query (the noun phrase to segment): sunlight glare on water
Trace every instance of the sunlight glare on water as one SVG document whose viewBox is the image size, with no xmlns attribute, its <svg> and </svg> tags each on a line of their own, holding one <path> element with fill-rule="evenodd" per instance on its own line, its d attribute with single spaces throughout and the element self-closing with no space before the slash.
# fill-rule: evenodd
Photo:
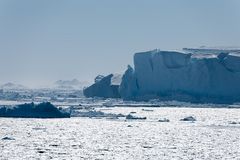
<svg viewBox="0 0 240 160">
<path fill-rule="evenodd" d="M 135 111 L 135 115 L 140 116 L 146 116 L 148 120 L 127 120 L 123 119 L 115 120 L 105 119 L 83 118 L 79 117 L 67 119 L 42 119 L 0 118 L 0 146 L 1 150 L 0 159 L 81 159 L 169 159 L 240 159 L 240 124 L 232 124 L 229 122 L 240 122 L 240 109 L 222 109 L 200 108 L 146 108 L 149 110 L 141 110 L 144 108 L 130 107 L 116 107 L 105 110 L 103 112 L 128 114 Z M 179 120 L 188 116 L 193 116 L 198 120 L 195 122 L 183 122 Z M 171 122 L 157 122 L 163 118 L 167 118 Z M 3 139 L 5 136 L 12 139 Z"/>
</svg>

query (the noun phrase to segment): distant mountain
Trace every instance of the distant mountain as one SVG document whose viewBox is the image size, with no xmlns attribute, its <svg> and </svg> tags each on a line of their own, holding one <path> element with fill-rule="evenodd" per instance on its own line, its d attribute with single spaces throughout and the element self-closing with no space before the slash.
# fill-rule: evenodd
<svg viewBox="0 0 240 160">
<path fill-rule="evenodd" d="M 19 84 L 15 84 L 10 82 L 7 83 L 0 86 L 0 89 L 9 90 L 19 90 L 26 89 L 28 88 L 24 86 Z"/>
<path fill-rule="evenodd" d="M 58 89 L 82 89 L 90 84 L 87 82 L 82 82 L 76 79 L 72 79 L 74 80 L 59 80 L 54 83 L 54 87 Z"/>
</svg>

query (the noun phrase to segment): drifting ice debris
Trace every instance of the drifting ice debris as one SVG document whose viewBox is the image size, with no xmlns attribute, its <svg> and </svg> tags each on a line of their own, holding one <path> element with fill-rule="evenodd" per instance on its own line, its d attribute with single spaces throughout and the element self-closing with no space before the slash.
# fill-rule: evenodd
<svg viewBox="0 0 240 160">
<path fill-rule="evenodd" d="M 101 111 L 91 110 L 85 109 L 87 110 L 81 111 L 74 111 L 72 114 L 72 116 L 77 117 L 81 117 L 96 118 L 105 118 L 114 119 L 118 119 L 120 117 L 125 117 L 124 115 L 120 114 L 105 113 Z"/>
<path fill-rule="evenodd" d="M 41 150 L 37 152 L 41 154 L 44 153 L 46 152 L 42 150 Z"/>
<path fill-rule="evenodd" d="M 61 108 L 59 109 L 57 108 L 49 102 L 42 102 L 44 103 L 37 104 L 31 103 L 27 104 L 27 103 L 15 106 L 16 107 L 11 108 L 5 107 L 1 107 L 0 110 L 0 117 L 8 117 L 27 118 L 70 118 L 70 113 L 64 112 Z"/>
<path fill-rule="evenodd" d="M 154 110 L 148 109 L 142 109 L 142 111 L 151 112 L 155 111 Z"/>
<path fill-rule="evenodd" d="M 104 112 L 92 110 L 91 111 L 77 112 L 76 116 L 77 114 L 77 117 L 90 117 L 88 118 L 97 117 L 105 117 L 105 116 Z"/>
<path fill-rule="evenodd" d="M 119 86 L 121 82 L 121 75 L 117 74 L 111 74 L 105 77 L 99 76 L 98 75 L 95 79 L 95 83 L 92 85 L 86 88 L 85 88 L 83 92 L 86 97 L 95 97 L 112 98 L 120 98 L 119 90 Z"/>
<path fill-rule="evenodd" d="M 229 122 L 229 124 L 235 124 L 233 125 L 237 124 L 240 124 L 240 122 L 232 121 L 233 122 Z"/>
<path fill-rule="evenodd" d="M 6 137 L 2 138 L 2 140 L 16 140 L 13 138 L 9 137 Z"/>
<path fill-rule="evenodd" d="M 126 117 L 127 120 L 131 120 L 129 119 L 134 120 L 146 120 L 148 118 L 144 117 L 136 117 L 130 114 L 129 113 Z"/>
<path fill-rule="evenodd" d="M 240 101 L 240 50 L 228 50 L 212 49 L 210 50 L 196 50 L 199 52 L 194 52 L 193 50 L 181 51 L 182 52 L 174 51 L 164 51 L 156 50 L 140 53 L 136 53 L 134 56 L 134 69 L 130 65 L 123 76 L 119 90 L 121 97 L 126 100 L 132 100 L 143 101 L 152 99 L 169 100 L 175 100 L 202 103 L 200 102 L 209 103 L 232 103 Z"/>
<path fill-rule="evenodd" d="M 165 118 L 158 120 L 158 122 L 170 122 L 170 120 Z"/>
<path fill-rule="evenodd" d="M 188 116 L 190 117 L 186 117 L 180 120 L 181 121 L 191 121 L 192 122 L 197 120 L 192 116 Z"/>
</svg>

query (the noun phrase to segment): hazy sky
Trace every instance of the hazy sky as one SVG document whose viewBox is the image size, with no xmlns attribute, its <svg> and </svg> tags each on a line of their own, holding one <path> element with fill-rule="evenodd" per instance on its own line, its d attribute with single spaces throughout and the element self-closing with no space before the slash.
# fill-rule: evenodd
<svg viewBox="0 0 240 160">
<path fill-rule="evenodd" d="M 34 86 L 43 85 L 59 79 L 69 79 L 76 78 L 83 81 L 85 80 L 90 81 L 98 74 L 106 74 L 114 72 L 123 72 L 128 64 L 132 64 L 132 57 L 135 52 L 150 50 L 155 48 L 166 49 L 176 49 L 184 47 L 195 47 L 203 45 L 212 46 L 240 46 L 240 0 L 9 0 L 0 0 L 0 83 L 4 83 L 9 81 Z"/>
</svg>

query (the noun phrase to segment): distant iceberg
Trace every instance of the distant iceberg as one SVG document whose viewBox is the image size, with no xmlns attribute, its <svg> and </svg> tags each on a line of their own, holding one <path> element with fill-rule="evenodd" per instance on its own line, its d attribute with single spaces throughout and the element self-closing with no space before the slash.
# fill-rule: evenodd
<svg viewBox="0 0 240 160">
<path fill-rule="evenodd" d="M 55 106 L 48 102 L 44 102 L 44 103 L 37 104 L 31 103 L 18 105 L 11 108 L 9 107 L 0 107 L 0 117 L 9 117 L 26 118 L 70 118 L 70 113 L 65 112 L 60 109 L 56 108 Z"/>
<path fill-rule="evenodd" d="M 19 84 L 15 84 L 10 82 L 7 83 L 0 86 L 0 89 L 7 90 L 24 90 L 28 88 L 24 86 Z"/>
<path fill-rule="evenodd" d="M 111 74 L 105 77 L 101 75 L 97 76 L 95 79 L 95 83 L 92 85 L 84 89 L 83 92 L 86 97 L 95 97 L 112 98 L 120 98 L 119 90 L 119 86 L 121 82 L 122 76 L 119 74 Z"/>
<path fill-rule="evenodd" d="M 55 88 L 53 89 L 68 90 L 82 90 L 84 87 L 89 85 L 89 83 L 85 81 L 86 82 L 82 82 L 76 79 L 71 79 L 73 80 L 59 80 L 55 82 L 53 86 Z"/>
<path fill-rule="evenodd" d="M 166 51 L 156 50 L 140 53 L 136 53 L 134 56 L 134 69 L 130 65 L 123 76 L 119 91 L 122 98 L 126 100 L 147 100 L 154 99 L 187 101 L 191 102 L 210 103 L 231 103 L 240 101 L 240 50 L 214 49 L 185 49 L 182 51 Z"/>
</svg>

